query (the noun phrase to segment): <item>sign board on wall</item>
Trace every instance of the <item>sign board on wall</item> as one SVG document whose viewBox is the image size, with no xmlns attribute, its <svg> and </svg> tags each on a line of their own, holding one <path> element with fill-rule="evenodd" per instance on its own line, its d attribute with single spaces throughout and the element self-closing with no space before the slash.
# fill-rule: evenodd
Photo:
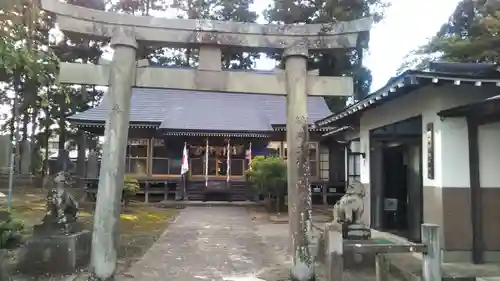
<svg viewBox="0 0 500 281">
<path fill-rule="evenodd" d="M 385 198 L 384 201 L 384 211 L 397 211 L 398 205 L 398 200 L 395 198 Z"/>
<path fill-rule="evenodd" d="M 428 123 L 426 127 L 426 132 L 427 152 L 427 175 L 428 179 L 434 179 L 434 132 L 433 123 Z"/>
</svg>

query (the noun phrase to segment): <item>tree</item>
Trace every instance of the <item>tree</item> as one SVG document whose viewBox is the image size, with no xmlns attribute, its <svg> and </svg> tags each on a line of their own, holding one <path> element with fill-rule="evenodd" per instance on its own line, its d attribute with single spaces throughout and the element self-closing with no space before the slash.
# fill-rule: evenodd
<svg viewBox="0 0 500 281">
<path fill-rule="evenodd" d="M 4 23 L 8 23 L 13 27 L 2 35 L 2 44 L 0 56 L 0 65 L 5 64 L 0 69 L 7 69 L 9 73 L 4 71 L 3 80 L 7 80 L 8 87 L 4 93 L 15 90 L 19 106 L 13 110 L 12 116 L 17 116 L 23 122 L 15 122 L 13 117 L 4 129 L 13 131 L 14 124 L 20 128 L 23 141 L 31 139 L 29 143 L 34 144 L 33 148 L 17 145 L 16 152 L 18 156 L 16 166 L 24 167 L 23 172 L 29 171 L 34 172 L 39 171 L 40 157 L 39 148 L 47 145 L 49 139 L 55 132 L 59 137 L 59 149 L 63 150 L 67 141 L 74 141 L 76 136 L 76 130 L 65 120 L 68 115 L 87 109 L 100 99 L 103 93 L 90 86 L 71 87 L 67 85 L 56 85 L 55 80 L 58 60 L 73 62 L 96 63 L 102 52 L 102 46 L 107 43 L 82 39 L 78 37 L 67 37 L 56 45 L 50 46 L 48 41 L 50 30 L 54 27 L 55 19 L 52 15 L 39 10 L 37 1 L 31 0 L 10 0 L 3 7 L 0 19 Z M 94 9 L 104 10 L 104 1 L 100 0 L 85 1 L 79 0 L 69 0 L 68 3 Z M 52 129 L 56 124 L 58 129 Z M 3 98 L 4 103 L 9 102 Z M 12 64 L 17 63 L 17 67 Z"/>
<path fill-rule="evenodd" d="M 323 23 L 341 21 L 348 21 L 370 16 L 374 17 L 375 22 L 380 21 L 383 17 L 383 9 L 389 5 L 386 0 L 319 0 L 307 1 L 303 0 L 291 1 L 274 0 L 269 6 L 264 13 L 266 20 L 271 23 Z M 355 85 L 355 99 L 359 100 L 369 93 L 372 78 L 370 70 L 362 66 L 363 53 L 367 50 L 369 39 L 369 34 L 361 34 L 357 49 L 351 50 L 339 49 L 328 53 L 316 54 L 310 57 L 308 68 L 313 69 L 318 69 L 321 76 L 353 76 Z M 330 108 L 334 112 L 338 111 L 345 107 L 346 98 L 341 99 L 337 98 L 325 98 Z M 281 60 L 280 56 L 275 54 L 269 54 L 274 59 Z"/>
<path fill-rule="evenodd" d="M 9 129 L 13 137 L 14 125 L 19 126 L 18 119 L 14 120 L 14 116 L 22 117 L 22 138 L 23 142 L 22 150 L 18 141 L 16 145 L 16 168 L 24 167 L 23 172 L 29 172 L 31 168 L 31 160 L 33 155 L 29 146 L 28 126 L 31 120 L 31 131 L 35 133 L 38 114 L 37 106 L 40 100 L 37 94 L 40 90 L 53 83 L 57 66 L 57 61 L 53 55 L 46 47 L 45 33 L 50 17 L 39 10 L 32 1 L 12 1 L 1 7 L 0 12 L 2 16 L 0 20 L 3 28 L 1 35 L 2 39 L 0 43 L 0 69 L 2 69 L 1 80 L 7 85 L 2 93 L 2 103 L 12 105 L 11 98 L 6 94 L 14 92 L 14 104 L 18 104 L 13 109 L 12 116 L 5 129 Z M 21 166 L 20 158 L 27 164 Z M 17 141 L 21 140 L 16 136 Z M 21 152 L 25 157 L 21 157 Z"/>
<path fill-rule="evenodd" d="M 203 19 L 227 21 L 248 22 L 255 22 L 258 16 L 256 12 L 250 10 L 250 6 L 253 4 L 254 0 L 191 0 L 187 1 L 175 0 L 171 7 L 179 10 L 185 13 L 187 18 L 194 19 Z M 256 60 L 260 57 L 259 53 L 253 52 L 249 53 L 227 49 L 222 49 L 221 65 L 223 69 L 252 69 Z M 183 66 L 195 66 L 199 60 L 197 50 L 188 49 L 183 52 L 185 59 Z"/>
<path fill-rule="evenodd" d="M 133 198 L 139 192 L 140 188 L 140 187 L 139 183 L 137 179 L 131 175 L 125 175 L 122 199 L 123 202 L 125 207 L 129 205 L 131 198 Z"/>
<path fill-rule="evenodd" d="M 287 176 L 287 170 L 285 161 L 278 157 L 270 157 L 258 156 L 252 159 L 251 166 L 247 173 L 250 181 L 252 181 L 259 193 L 268 195 L 267 196 L 270 209 L 274 209 L 278 213 L 285 210 L 285 200 Z M 274 200 L 275 205 L 271 204 Z"/>
<path fill-rule="evenodd" d="M 409 68 L 425 69 L 429 62 L 436 59 L 455 62 L 485 62 L 496 63 L 500 61 L 500 49 L 497 48 L 500 44 L 500 13 L 487 8 L 484 1 L 463 0 L 459 2 L 455 10 L 448 20 L 428 43 L 411 52 L 399 69 L 399 72 Z"/>
</svg>

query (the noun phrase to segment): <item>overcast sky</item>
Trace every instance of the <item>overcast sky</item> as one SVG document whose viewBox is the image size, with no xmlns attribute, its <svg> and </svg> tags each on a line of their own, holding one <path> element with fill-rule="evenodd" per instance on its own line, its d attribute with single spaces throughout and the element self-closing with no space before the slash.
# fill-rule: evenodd
<svg viewBox="0 0 500 281">
<path fill-rule="evenodd" d="M 452 13 L 459 0 L 392 0 L 392 5 L 387 9 L 385 20 L 375 25 L 371 32 L 370 39 L 369 54 L 365 56 L 364 64 L 372 71 L 373 77 L 372 92 L 383 86 L 396 72 L 404 58 L 408 53 L 417 47 L 426 43 L 428 39 L 435 34 Z M 257 62 L 257 68 L 268 69 L 275 67 L 273 62 L 265 59 Z M 260 11 L 266 8 L 269 2 L 268 0 L 255 0 L 254 9 Z M 263 19 L 258 19 L 263 23 Z"/>
</svg>

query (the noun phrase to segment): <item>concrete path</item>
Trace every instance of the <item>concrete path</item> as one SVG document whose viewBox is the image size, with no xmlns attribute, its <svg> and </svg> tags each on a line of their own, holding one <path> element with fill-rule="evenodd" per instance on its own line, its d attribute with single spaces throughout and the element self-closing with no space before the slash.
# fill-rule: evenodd
<svg viewBox="0 0 500 281">
<path fill-rule="evenodd" d="M 273 249 L 266 248 L 261 239 L 256 233 L 252 220 L 246 208 L 240 207 L 189 207 L 182 210 L 176 220 L 169 227 L 165 233 L 145 255 L 141 260 L 134 264 L 126 274 L 124 280 L 128 278 L 138 281 L 165 280 L 174 281 L 182 281 L 205 280 L 213 281 L 232 280 L 236 281 L 251 280 L 260 280 L 251 276 L 256 276 L 264 267 L 277 262 L 274 256 Z"/>
</svg>

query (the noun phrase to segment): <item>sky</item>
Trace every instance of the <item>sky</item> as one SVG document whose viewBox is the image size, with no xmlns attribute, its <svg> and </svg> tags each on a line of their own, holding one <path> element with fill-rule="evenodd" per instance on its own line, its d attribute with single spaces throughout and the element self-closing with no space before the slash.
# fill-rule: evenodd
<svg viewBox="0 0 500 281">
<path fill-rule="evenodd" d="M 364 65 L 371 69 L 373 77 L 372 91 L 380 88 L 392 77 L 396 74 L 396 71 L 407 54 L 419 46 L 423 45 L 438 31 L 442 24 L 446 22 L 449 17 L 453 12 L 459 0 L 393 0 L 391 6 L 387 10 L 385 20 L 379 23 L 373 27 L 370 36 L 369 54 L 365 56 Z"/>
<path fill-rule="evenodd" d="M 383 21 L 373 26 L 370 36 L 369 52 L 365 55 L 363 63 L 366 66 L 372 71 L 373 79 L 371 90 L 374 91 L 382 87 L 392 77 L 396 75 L 396 72 L 407 54 L 419 46 L 424 44 L 438 31 L 442 24 L 446 22 L 460 0 L 392 0 L 390 7 L 386 9 L 386 16 Z M 262 59 L 257 62 L 257 69 L 272 69 L 274 66 L 274 62 L 267 59 Z M 267 7 L 269 1 L 265 0 L 256 0 L 253 9 L 256 11 L 261 11 Z M 258 21 L 265 23 L 262 18 Z"/>
</svg>

